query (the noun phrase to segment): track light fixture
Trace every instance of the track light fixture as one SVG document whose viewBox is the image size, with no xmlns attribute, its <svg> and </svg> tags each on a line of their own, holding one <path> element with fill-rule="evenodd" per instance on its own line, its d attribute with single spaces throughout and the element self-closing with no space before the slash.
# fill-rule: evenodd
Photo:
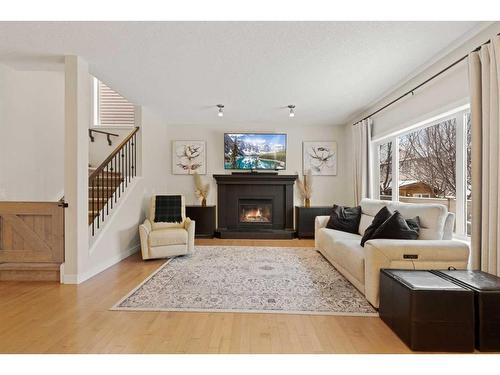
<svg viewBox="0 0 500 375">
<path fill-rule="evenodd" d="M 288 105 L 289 111 L 289 117 L 294 117 L 295 115 L 295 105 Z"/>
<path fill-rule="evenodd" d="M 217 105 L 218 109 L 218 115 L 219 117 L 223 117 L 224 115 L 224 105 L 220 104 Z"/>
</svg>

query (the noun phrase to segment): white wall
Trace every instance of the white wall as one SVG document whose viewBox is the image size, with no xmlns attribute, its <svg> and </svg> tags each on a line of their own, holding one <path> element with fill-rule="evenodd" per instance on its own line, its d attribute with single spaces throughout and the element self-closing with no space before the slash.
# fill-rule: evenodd
<svg viewBox="0 0 500 375">
<path fill-rule="evenodd" d="M 440 114 L 469 102 L 468 78 L 467 63 L 464 61 L 414 93 L 406 98 L 396 103 L 387 109 L 372 117 L 373 123 L 372 135 L 374 139 L 380 138 L 399 130 L 410 126 L 416 123 Z"/>
<path fill-rule="evenodd" d="M 124 127 L 120 128 L 114 127 L 100 127 L 95 129 L 98 130 L 103 131 L 119 135 L 117 136 L 110 136 L 113 145 L 109 146 L 106 135 L 104 134 L 93 132 L 94 140 L 92 143 L 90 136 L 88 140 L 89 146 L 89 163 L 91 167 L 98 167 L 117 147 L 133 130 L 133 127 Z"/>
<path fill-rule="evenodd" d="M 89 63 L 77 56 L 65 56 L 65 121 L 64 166 L 65 170 L 64 183 L 64 196 L 68 206 L 65 210 L 65 262 L 63 268 L 63 278 L 65 282 L 77 282 L 80 276 L 88 266 L 89 242 L 88 227 L 88 125 L 91 120 L 90 104 L 91 84 L 91 78 L 88 72 Z"/>
<path fill-rule="evenodd" d="M 23 201 L 56 201 L 62 197 L 64 181 L 64 73 L 60 71 L 16 71 L 0 63 L 0 200 Z"/>
<path fill-rule="evenodd" d="M 146 108 L 142 108 L 138 113 L 141 119 L 141 125 L 137 137 L 139 177 L 133 181 L 105 221 L 99 233 L 90 239 L 91 243 L 87 256 L 84 269 L 79 273 L 76 282 L 81 282 L 102 271 L 137 251 L 140 243 L 139 239 L 138 226 L 144 221 L 149 204 L 150 197 L 154 194 L 168 191 L 166 182 L 167 178 L 163 168 L 167 160 L 166 134 L 168 129 L 160 118 Z"/>
<path fill-rule="evenodd" d="M 290 121 L 290 126 L 281 128 L 257 126 L 240 127 L 236 128 L 224 123 L 222 119 L 220 124 L 209 126 L 185 126 L 167 125 L 164 145 L 166 153 L 163 159 L 157 161 L 158 172 L 167 175 L 167 188 L 169 192 L 178 192 L 185 195 L 187 204 L 200 204 L 194 193 L 193 177 L 188 175 L 172 175 L 172 141 L 177 140 L 206 140 L 207 162 L 207 174 L 201 177 L 206 181 L 210 181 L 212 188 L 206 204 L 216 204 L 217 194 L 215 181 L 212 177 L 213 174 L 227 174 L 231 171 L 224 170 L 223 159 L 224 155 L 223 136 L 224 132 L 233 131 L 243 131 L 248 132 L 255 131 L 287 133 L 287 163 L 285 171 L 280 172 L 280 174 L 302 174 L 302 141 L 332 140 L 338 142 L 338 166 L 337 176 L 314 176 L 312 205 L 331 205 L 335 203 L 343 204 L 350 201 L 349 195 L 346 184 L 347 168 L 344 156 L 350 145 L 345 143 L 344 127 L 332 126 L 301 127 Z M 298 192 L 294 191 L 295 205 L 302 204 Z"/>
<path fill-rule="evenodd" d="M 467 61 L 463 61 L 445 73 L 436 78 L 399 102 L 389 107 L 372 117 L 373 121 L 373 130 L 372 135 L 374 139 L 380 138 L 408 127 L 414 124 L 462 105 L 469 101 Z M 467 54 L 500 32 L 500 22 L 496 22 L 461 43 L 457 43 L 454 47 L 419 72 L 411 76 L 408 80 L 399 83 L 393 91 L 386 95 L 382 96 L 349 121 L 344 127 L 346 136 L 346 142 L 350 143 L 352 123 L 356 122 L 420 84 L 432 76 Z M 352 149 L 348 149 L 345 159 L 346 165 L 352 165 L 353 159 Z M 352 169 L 347 169 L 347 186 L 352 186 L 353 177 Z"/>
<path fill-rule="evenodd" d="M 416 91 L 413 96 L 410 95 L 397 103 L 389 107 L 373 117 L 373 136 L 379 138 L 389 133 L 399 130 L 422 120 L 426 117 L 431 117 L 441 112 L 446 111 L 467 101 L 468 97 L 468 82 L 467 61 L 465 60 Z M 392 92 L 382 96 L 349 121 L 349 125 L 368 115 L 408 91 L 412 89 L 473 50 L 500 32 L 500 22 L 495 22 L 486 28 L 465 40 L 455 45 L 433 62 L 407 80 L 400 82 Z"/>
</svg>

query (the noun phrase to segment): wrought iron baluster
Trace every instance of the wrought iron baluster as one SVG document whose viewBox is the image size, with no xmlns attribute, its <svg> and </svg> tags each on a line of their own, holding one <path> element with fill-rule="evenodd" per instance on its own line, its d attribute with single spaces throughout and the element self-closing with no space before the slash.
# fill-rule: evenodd
<svg viewBox="0 0 500 375">
<path fill-rule="evenodd" d="M 103 187 L 102 191 L 103 193 L 100 204 L 100 208 L 102 216 L 102 220 L 104 223 L 105 213 L 104 206 L 105 192 L 105 188 L 104 183 L 102 183 Z M 104 177 L 104 172 L 105 174 L 104 168 L 101 172 L 101 181 L 103 181 Z M 102 203 L 102 208 L 101 206 Z"/>
</svg>

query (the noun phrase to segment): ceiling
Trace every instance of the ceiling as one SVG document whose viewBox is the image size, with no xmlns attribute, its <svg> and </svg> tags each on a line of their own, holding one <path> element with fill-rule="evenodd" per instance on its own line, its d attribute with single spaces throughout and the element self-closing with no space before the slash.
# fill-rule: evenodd
<svg viewBox="0 0 500 375">
<path fill-rule="evenodd" d="M 61 22 L 0 22 L 0 61 L 19 69 L 52 69 L 62 64 L 62 56 L 69 54 L 79 55 L 89 62 L 91 73 L 135 103 L 149 107 L 160 114 L 168 124 L 195 125 L 226 123 L 228 127 L 250 125 L 283 126 L 293 124 L 306 125 L 334 125 L 343 124 L 454 42 L 478 27 L 480 22 Z M 291 120 L 285 107 L 289 104 L 296 104 L 296 116 Z M 220 103 L 225 105 L 225 116 L 218 119 L 216 106 Z"/>
</svg>

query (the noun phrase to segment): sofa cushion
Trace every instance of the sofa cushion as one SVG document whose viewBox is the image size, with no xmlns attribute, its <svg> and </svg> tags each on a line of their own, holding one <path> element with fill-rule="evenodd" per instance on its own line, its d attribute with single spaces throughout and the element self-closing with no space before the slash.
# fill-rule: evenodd
<svg viewBox="0 0 500 375">
<path fill-rule="evenodd" d="M 326 228 L 320 228 L 319 233 L 330 241 L 335 241 L 343 239 L 356 240 L 359 242 L 361 238 L 361 236 L 357 234 Z"/>
<path fill-rule="evenodd" d="M 185 229 L 177 228 L 169 228 L 167 229 L 153 230 L 149 236 L 149 244 L 151 247 L 162 246 L 176 245 L 187 244 L 188 233 Z"/>
<path fill-rule="evenodd" d="M 437 204 L 416 204 L 404 203 L 392 204 L 392 201 L 389 208 L 397 209 L 405 219 L 413 218 L 417 216 L 419 217 L 420 227 L 419 239 L 426 240 L 438 240 L 443 239 L 445 222 L 447 215 L 447 210 L 446 206 Z"/>
<path fill-rule="evenodd" d="M 385 205 L 392 211 L 398 210 L 405 219 L 410 219 L 419 216 L 420 226 L 419 240 L 438 240 L 443 239 L 444 234 L 445 222 L 448 215 L 447 207 L 439 204 L 416 204 L 368 199 L 366 198 L 361 201 L 360 205 L 362 209 L 362 214 L 374 217 L 379 210 Z M 369 220 L 362 220 L 359 230 L 362 234 L 367 227 L 366 222 Z M 366 225 L 365 228 L 362 224 Z"/>
<path fill-rule="evenodd" d="M 418 237 L 418 231 L 414 229 L 410 228 L 408 224 L 402 215 L 396 210 L 393 214 L 378 227 L 374 232 L 370 239 L 395 239 L 416 240 Z"/>
<path fill-rule="evenodd" d="M 455 214 L 450 212 L 448 212 L 445 221 L 443 237 L 442 239 L 445 240 L 449 240 L 453 239 L 453 235 L 455 220 Z"/>
<path fill-rule="evenodd" d="M 360 246 L 360 242 L 361 236 L 345 232 L 324 228 L 323 228 L 318 232 L 320 246 L 318 250 L 331 262 L 335 265 L 336 264 L 346 271 L 362 285 L 364 282 L 364 248 Z"/>
<path fill-rule="evenodd" d="M 361 214 L 361 206 L 353 207 L 346 207 L 335 205 L 334 204 L 332 213 L 328 222 L 326 226 L 331 229 L 343 231 L 356 234 L 358 233 L 359 225 Z"/>
<path fill-rule="evenodd" d="M 390 218 L 392 214 L 389 209 L 385 206 L 384 205 L 374 217 L 372 222 L 364 232 L 360 245 L 364 246 L 365 242 L 369 240 L 373 235 L 378 228 L 388 219 Z"/>
</svg>

